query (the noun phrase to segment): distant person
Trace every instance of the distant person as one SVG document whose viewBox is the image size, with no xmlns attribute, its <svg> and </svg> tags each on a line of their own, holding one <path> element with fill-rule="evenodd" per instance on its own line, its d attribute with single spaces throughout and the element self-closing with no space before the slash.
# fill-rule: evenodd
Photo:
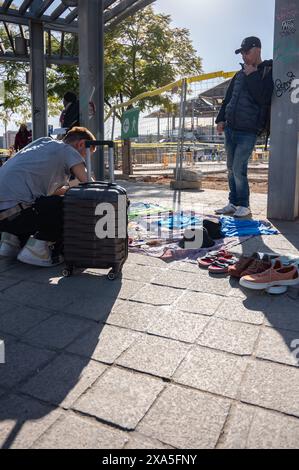
<svg viewBox="0 0 299 470">
<path fill-rule="evenodd" d="M 14 144 L 14 148 L 16 152 L 20 151 L 21 150 L 29 144 L 32 140 L 32 131 L 27 129 L 27 128 L 26 124 L 21 124 L 19 130 L 16 135 Z"/>
<path fill-rule="evenodd" d="M 63 100 L 64 108 L 60 117 L 60 123 L 62 128 L 66 128 L 69 130 L 72 128 L 80 125 L 79 106 L 79 101 L 76 94 L 72 92 L 67 92 L 64 96 Z"/>
<path fill-rule="evenodd" d="M 245 217 L 251 214 L 249 201 L 250 193 L 247 174 L 248 170 L 248 162 L 256 143 L 258 137 L 269 125 L 269 121 L 271 102 L 274 86 L 272 72 L 273 60 L 262 61 L 261 54 L 262 45 L 260 39 L 256 37 L 248 37 L 243 40 L 240 48 L 235 51 L 236 55 L 241 53 L 244 63 L 241 69 L 233 78 L 227 92 L 218 116 L 216 120 L 218 134 L 225 132 L 227 158 L 228 178 L 230 191 L 229 196 L 229 203 L 221 209 L 214 211 L 218 214 L 232 215 L 236 217 Z"/>
</svg>

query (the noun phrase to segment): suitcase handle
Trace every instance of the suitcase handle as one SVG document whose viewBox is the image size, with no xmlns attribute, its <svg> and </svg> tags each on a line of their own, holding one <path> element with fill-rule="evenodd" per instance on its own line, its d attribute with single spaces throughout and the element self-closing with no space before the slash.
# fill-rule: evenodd
<svg viewBox="0 0 299 470">
<path fill-rule="evenodd" d="M 114 173 L 114 142 L 112 141 L 99 141 L 87 140 L 85 141 L 86 151 L 86 161 L 87 173 L 88 181 L 91 182 L 91 153 L 90 148 L 93 146 L 108 146 L 109 150 L 109 155 L 108 159 L 109 163 L 109 177 L 110 183 L 114 183 L 115 182 Z"/>
<path fill-rule="evenodd" d="M 112 141 L 105 141 L 107 140 L 99 141 L 95 140 L 95 141 L 92 140 L 88 141 L 88 139 L 85 143 L 86 148 L 89 148 L 93 146 L 108 146 L 109 148 L 113 148 L 114 146 L 114 142 Z"/>
<path fill-rule="evenodd" d="M 96 181 L 92 182 L 93 181 L 85 183 L 80 183 L 80 186 L 88 186 L 92 185 L 97 186 L 95 185 L 101 186 L 105 186 L 106 188 L 107 184 L 109 186 L 115 186 L 116 188 L 117 184 L 116 183 L 100 181 Z"/>
</svg>

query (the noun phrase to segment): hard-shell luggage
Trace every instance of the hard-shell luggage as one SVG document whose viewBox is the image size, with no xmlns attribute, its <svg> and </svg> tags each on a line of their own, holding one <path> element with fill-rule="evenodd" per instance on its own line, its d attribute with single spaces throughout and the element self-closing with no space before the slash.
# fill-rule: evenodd
<svg viewBox="0 0 299 470">
<path fill-rule="evenodd" d="M 109 141 L 86 141 L 87 153 L 86 162 L 89 182 L 70 189 L 64 197 L 64 255 L 66 266 L 62 273 L 66 277 L 72 275 L 74 268 L 86 268 L 111 269 L 108 275 L 109 279 L 113 280 L 119 275 L 128 256 L 128 200 L 126 190 L 114 183 L 114 143 Z M 91 167 L 90 146 L 109 146 L 109 162 L 110 182 L 91 182 Z"/>
</svg>

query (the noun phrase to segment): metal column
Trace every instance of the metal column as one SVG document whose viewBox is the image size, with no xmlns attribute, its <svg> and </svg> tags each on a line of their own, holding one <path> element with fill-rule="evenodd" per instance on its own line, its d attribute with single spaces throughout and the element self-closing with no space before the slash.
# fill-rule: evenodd
<svg viewBox="0 0 299 470">
<path fill-rule="evenodd" d="M 272 105 L 271 146 L 269 177 L 268 212 L 268 217 L 281 220 L 293 220 L 299 216 L 299 79 L 299 3 L 292 0 L 276 0 L 275 22 L 274 57 L 274 71 L 275 91 Z"/>
<path fill-rule="evenodd" d="M 103 9 L 103 0 L 78 0 L 79 26 L 79 58 L 80 80 L 80 121 L 81 125 L 86 127 L 96 136 L 97 140 L 104 140 L 104 32 Z M 104 153 L 102 149 L 98 149 L 93 158 L 93 170 L 97 179 L 104 180 Z"/>
<path fill-rule="evenodd" d="M 32 120 L 33 140 L 48 135 L 47 114 L 47 103 L 46 80 L 46 67 L 44 49 L 44 30 L 42 22 L 30 21 L 30 62 L 32 78 L 31 94 L 32 100 Z"/>
</svg>

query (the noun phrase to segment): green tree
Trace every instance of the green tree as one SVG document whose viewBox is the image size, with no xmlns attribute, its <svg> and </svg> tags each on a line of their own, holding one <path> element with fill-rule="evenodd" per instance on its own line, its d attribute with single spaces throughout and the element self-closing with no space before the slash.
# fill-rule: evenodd
<svg viewBox="0 0 299 470">
<path fill-rule="evenodd" d="M 155 14 L 152 7 L 148 7 L 124 21 L 112 31 L 106 34 L 105 43 L 105 101 L 108 107 L 124 102 L 144 92 L 156 89 L 174 81 L 180 76 L 198 74 L 202 72 L 202 60 L 197 55 L 192 43 L 188 29 L 175 28 L 171 27 L 171 16 L 163 14 Z M 170 107 L 170 97 L 158 96 L 144 100 L 138 104 L 142 110 L 150 106 L 162 104 L 168 108 Z"/>
<path fill-rule="evenodd" d="M 202 63 L 193 46 L 188 29 L 171 27 L 171 16 L 163 14 L 155 14 L 152 7 L 148 7 L 124 21 L 111 31 L 107 32 L 105 38 L 105 102 L 108 109 L 116 104 L 123 103 L 141 93 L 166 85 L 182 76 L 198 74 L 202 72 Z M 27 118 L 30 107 L 30 98 L 28 88 L 25 82 L 25 73 L 30 68 L 28 64 L 6 62 L 0 65 L 0 78 L 6 81 L 5 109 L 12 113 L 16 112 Z M 69 90 L 79 92 L 79 72 L 77 66 L 61 66 L 53 65 L 47 69 L 47 79 L 49 115 L 53 116 L 58 114 L 62 106 L 62 95 Z M 163 95 L 143 100 L 138 104 L 142 110 L 157 105 L 163 105 L 166 109 L 171 110 L 171 97 Z M 66 34 L 64 45 L 65 53 L 72 55 L 78 54 L 78 41 Z M 51 44 L 52 54 L 59 54 L 60 48 L 59 33 Z M 0 29 L 0 40 L 6 41 L 6 45 L 9 49 L 5 32 Z M 122 112 L 116 115 L 120 118 Z"/>
</svg>

